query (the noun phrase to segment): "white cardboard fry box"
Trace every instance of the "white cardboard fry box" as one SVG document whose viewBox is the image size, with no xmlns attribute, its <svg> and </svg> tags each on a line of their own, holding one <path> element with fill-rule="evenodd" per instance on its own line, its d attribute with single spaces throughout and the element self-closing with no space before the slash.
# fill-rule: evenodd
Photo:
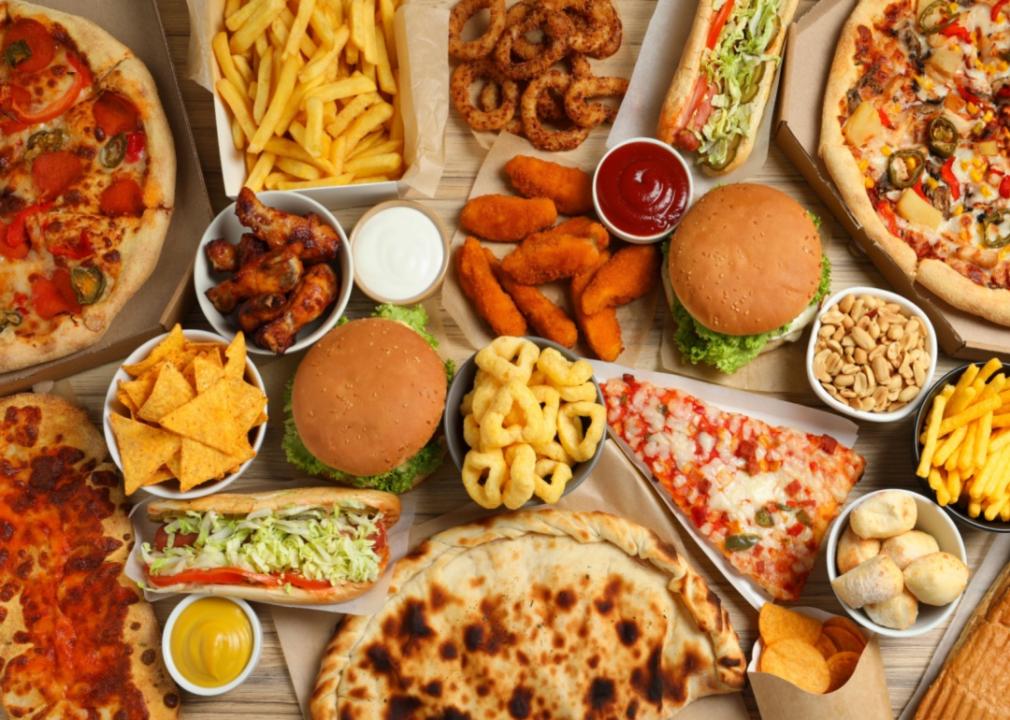
<svg viewBox="0 0 1010 720">
<path fill-rule="evenodd" d="M 833 60 L 838 35 L 859 0 L 821 0 L 789 29 L 773 134 L 775 141 L 800 172 L 834 216 L 897 291 L 918 303 L 929 316 L 935 326 L 939 342 L 944 352 L 955 357 L 973 359 L 997 354 L 1010 355 L 1010 329 L 989 322 L 952 307 L 904 274 L 888 255 L 866 235 L 837 192 L 826 168 L 818 153 L 824 89 Z"/>
</svg>

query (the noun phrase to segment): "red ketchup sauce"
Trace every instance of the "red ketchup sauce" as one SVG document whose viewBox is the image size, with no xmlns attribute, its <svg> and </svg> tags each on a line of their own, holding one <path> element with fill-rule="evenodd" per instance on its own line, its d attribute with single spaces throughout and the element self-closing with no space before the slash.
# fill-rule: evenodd
<svg viewBox="0 0 1010 720">
<path fill-rule="evenodd" d="M 598 170 L 595 179 L 599 207 L 610 223 L 626 233 L 637 236 L 650 236 L 672 230 L 686 211 L 689 198 L 689 178 L 683 165 L 663 147 L 643 140 L 618 147 L 605 158 Z"/>
</svg>

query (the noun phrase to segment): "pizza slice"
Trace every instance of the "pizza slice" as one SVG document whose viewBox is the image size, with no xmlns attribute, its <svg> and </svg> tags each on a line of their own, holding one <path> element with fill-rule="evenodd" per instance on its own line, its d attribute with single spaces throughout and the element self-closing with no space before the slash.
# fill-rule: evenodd
<svg viewBox="0 0 1010 720">
<path fill-rule="evenodd" d="M 797 600 L 817 557 L 822 538 L 864 469 L 864 459 L 829 436 L 818 436 L 771 425 L 746 415 L 722 411 L 680 390 L 661 388 L 627 375 L 603 384 L 610 427 L 646 467 L 699 532 L 720 551 L 736 569 L 753 580 L 776 600 Z"/>
</svg>

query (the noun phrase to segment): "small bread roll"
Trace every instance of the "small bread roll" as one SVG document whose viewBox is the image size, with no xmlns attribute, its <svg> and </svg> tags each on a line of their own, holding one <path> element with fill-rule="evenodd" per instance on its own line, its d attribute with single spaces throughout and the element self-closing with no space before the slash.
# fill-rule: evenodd
<svg viewBox="0 0 1010 720">
<path fill-rule="evenodd" d="M 837 549 L 836 562 L 839 573 L 846 573 L 863 562 L 877 556 L 880 551 L 881 545 L 880 541 L 875 539 L 862 539 L 854 533 L 851 526 L 847 526 L 838 543 Z"/>
<path fill-rule="evenodd" d="M 890 599 L 901 592 L 903 587 L 902 573 L 889 556 L 879 555 L 860 564 L 848 572 L 832 580 L 832 586 L 841 601 L 856 610 L 870 603 L 879 603 Z"/>
<path fill-rule="evenodd" d="M 888 600 L 878 603 L 867 604 L 863 609 L 872 621 L 882 626 L 899 630 L 910 628 L 916 622 L 918 611 L 918 603 L 915 597 L 905 589 L 901 592 Z"/>
<path fill-rule="evenodd" d="M 939 547 L 935 539 L 927 533 L 915 529 L 895 537 L 884 540 L 881 546 L 880 552 L 891 557 L 899 568 L 903 570 L 914 560 L 928 554 L 939 552 Z"/>
<path fill-rule="evenodd" d="M 861 504 L 853 510 L 850 516 L 850 523 L 854 532 L 863 539 L 884 539 L 896 536 L 913 529 L 917 519 L 917 507 L 914 499 L 907 493 L 896 491 L 886 491 L 874 496 Z"/>
<path fill-rule="evenodd" d="M 946 552 L 937 552 L 920 557 L 909 564 L 905 569 L 903 574 L 906 587 L 919 601 L 930 605 L 941 606 L 953 601 L 965 590 L 969 577 L 969 569 L 958 557 Z"/>
</svg>

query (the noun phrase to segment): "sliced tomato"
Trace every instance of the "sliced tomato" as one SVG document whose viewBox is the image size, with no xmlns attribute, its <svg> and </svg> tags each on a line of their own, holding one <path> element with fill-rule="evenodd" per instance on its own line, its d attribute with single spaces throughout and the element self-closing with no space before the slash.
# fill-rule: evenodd
<svg viewBox="0 0 1010 720">
<path fill-rule="evenodd" d="M 74 292 L 69 271 L 64 268 L 57 268 L 50 278 L 37 276 L 31 280 L 31 301 L 36 313 L 44 319 L 49 319 L 64 313 L 79 313 L 81 309 Z"/>
<path fill-rule="evenodd" d="M 734 7 L 734 0 L 727 0 L 716 14 L 715 18 L 710 26 L 706 47 L 710 49 L 714 48 L 723 29 Z"/>
<path fill-rule="evenodd" d="M 9 55 L 14 56 L 21 54 L 9 49 L 16 43 L 23 43 L 27 51 L 27 57 L 13 66 L 15 71 L 21 73 L 32 73 L 46 68 L 52 61 L 55 54 L 55 41 L 45 26 L 36 20 L 28 19 L 19 19 L 12 23 L 4 36 L 3 51 L 5 58 Z"/>
<path fill-rule="evenodd" d="M 322 590 L 332 587 L 332 583 L 325 580 L 313 580 L 297 574 L 291 573 L 286 573 L 281 576 L 281 581 L 285 584 L 289 584 L 300 589 L 313 590 Z"/>
<path fill-rule="evenodd" d="M 951 197 L 955 200 L 959 200 L 961 193 L 960 184 L 953 171 L 953 163 L 956 157 L 952 156 L 943 164 L 941 171 L 941 177 L 950 189 Z M 1002 196 L 1002 182 L 1000 186 Z M 1010 197 L 1009 194 L 1002 197 Z"/>
<path fill-rule="evenodd" d="M 212 584 L 248 584 L 266 587 L 276 587 L 282 584 L 280 578 L 265 574 L 249 572 L 238 568 L 216 568 L 214 569 L 192 569 L 171 575 L 151 575 L 148 571 L 147 576 L 148 581 L 155 586 L 166 586 L 181 583 Z"/>
<path fill-rule="evenodd" d="M 100 197 L 100 208 L 103 213 L 110 216 L 141 216 L 144 211 L 143 195 L 140 187 L 133 178 L 122 177 L 113 181 L 102 193 Z"/>
<path fill-rule="evenodd" d="M 83 172 L 83 164 L 80 158 L 72 152 L 64 150 L 59 150 L 41 154 L 33 160 L 31 173 L 34 184 L 44 198 L 54 198 L 59 196 L 79 179 Z"/>
<path fill-rule="evenodd" d="M 97 127 L 101 129 L 107 139 L 121 133 L 127 133 L 137 130 L 139 125 L 139 114 L 134 104 L 122 95 L 111 91 L 104 91 L 93 104 L 93 114 Z"/>
</svg>

